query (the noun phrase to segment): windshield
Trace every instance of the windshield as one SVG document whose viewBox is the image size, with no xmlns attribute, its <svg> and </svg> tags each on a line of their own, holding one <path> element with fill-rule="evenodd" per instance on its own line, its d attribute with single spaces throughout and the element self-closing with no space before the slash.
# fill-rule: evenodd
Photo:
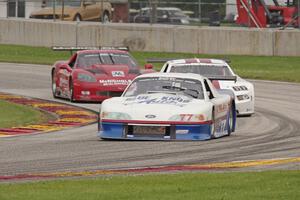
<svg viewBox="0 0 300 200">
<path fill-rule="evenodd" d="M 187 16 L 180 10 L 169 10 L 170 15 L 173 16 L 179 16 L 177 17 Z"/>
<path fill-rule="evenodd" d="M 150 77 L 148 78 L 140 78 L 135 80 L 129 87 L 124 94 L 125 97 L 137 96 L 141 94 L 146 94 L 161 93 L 179 95 L 183 95 L 194 98 L 199 99 L 204 99 L 204 96 L 201 82 L 197 80 L 190 79 L 186 79 L 170 77 Z"/>
<path fill-rule="evenodd" d="M 179 65 L 177 66 L 172 66 L 170 72 L 185 73 L 194 73 L 199 74 L 203 76 L 233 76 L 233 75 L 227 66 L 213 65 Z"/>
<path fill-rule="evenodd" d="M 64 1 L 64 6 L 80 7 L 81 3 L 80 5 L 81 0 L 72 0 L 70 1 Z M 62 2 L 63 0 L 50 0 L 46 1 L 46 7 L 53 7 L 54 2 L 55 2 L 55 6 L 62 6 Z"/>
<path fill-rule="evenodd" d="M 133 57 L 132 58 L 129 54 L 115 53 L 86 53 L 84 54 L 79 54 L 76 62 L 76 66 L 79 68 L 85 68 L 93 66 L 91 65 L 99 64 L 118 65 L 126 65 L 130 68 L 138 68 L 137 62 L 135 61 Z"/>
</svg>

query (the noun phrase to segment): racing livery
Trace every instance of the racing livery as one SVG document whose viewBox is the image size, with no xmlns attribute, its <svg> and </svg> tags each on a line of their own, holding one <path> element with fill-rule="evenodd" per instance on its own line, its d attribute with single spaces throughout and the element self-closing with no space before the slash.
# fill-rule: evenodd
<svg viewBox="0 0 300 200">
<path fill-rule="evenodd" d="M 147 70 L 141 70 L 133 57 L 125 50 L 120 50 L 121 48 L 104 48 L 100 49 L 82 48 L 62 48 L 58 47 L 53 50 L 67 50 L 74 51 L 79 50 L 67 61 L 57 61 L 54 65 L 51 72 L 52 82 L 52 92 L 54 97 L 60 97 L 69 99 L 72 101 L 98 101 L 100 102 L 108 98 L 115 96 L 120 96 L 126 87 L 134 78 L 142 73 L 148 73 L 153 71 L 150 65 L 146 65 Z"/>
<path fill-rule="evenodd" d="M 223 89 L 228 89 L 233 92 L 235 97 L 236 109 L 239 116 L 251 116 L 254 112 L 254 88 L 253 84 L 243 79 L 235 74 L 227 62 L 223 60 L 217 59 L 202 59 L 194 58 L 192 59 L 186 59 L 170 60 L 165 63 L 162 68 L 160 72 L 165 72 L 194 73 L 199 74 L 208 77 L 212 82 L 216 89 L 222 90 Z"/>
<path fill-rule="evenodd" d="M 187 73 L 153 73 L 142 75 L 134 79 L 132 83 L 125 90 L 121 97 L 116 97 L 103 101 L 100 113 L 98 127 L 98 136 L 103 139 L 149 140 L 205 140 L 229 135 L 235 130 L 236 114 L 234 98 L 227 94 L 220 94 L 214 87 L 208 78 L 202 76 L 197 74 Z"/>
</svg>

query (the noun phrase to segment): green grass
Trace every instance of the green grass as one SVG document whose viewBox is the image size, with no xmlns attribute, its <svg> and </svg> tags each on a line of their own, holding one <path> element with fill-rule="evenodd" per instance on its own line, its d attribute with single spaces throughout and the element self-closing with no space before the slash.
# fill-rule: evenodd
<svg viewBox="0 0 300 200">
<path fill-rule="evenodd" d="M 22 126 L 34 123 L 37 123 L 42 122 L 47 120 L 47 116 L 41 112 L 37 110 L 30 107 L 16 104 L 0 100 L 0 128 L 8 128 L 16 126 Z"/>
<path fill-rule="evenodd" d="M 55 199 L 64 200 L 79 200 L 83 199 L 94 200 L 104 199 L 115 200 L 113 199 L 148 200 L 156 199 L 165 200 L 180 200 L 184 199 L 188 200 L 195 199 L 242 200 L 247 200 L 260 199 L 264 200 L 289 199 L 300 199 L 300 193 L 299 187 L 300 183 L 300 171 L 272 171 L 268 172 L 255 172 L 243 173 L 239 172 L 231 173 L 185 173 L 166 175 L 121 176 L 103 177 L 91 179 L 52 181 L 22 183 L 0 184 L 0 200 L 41 200 Z"/>
<path fill-rule="evenodd" d="M 131 52 L 141 65 L 144 65 L 147 58 L 191 58 L 195 57 L 210 58 L 225 58 L 231 60 L 231 64 L 236 73 L 245 78 L 285 81 L 294 82 L 300 82 L 300 57 L 279 57 L 257 56 L 248 56 L 226 55 L 204 55 L 184 53 L 170 53 L 148 52 Z M 56 60 L 67 60 L 70 56 L 70 52 L 53 52 L 50 48 L 36 47 L 5 45 L 0 45 L 0 62 L 30 63 L 35 64 L 48 64 L 52 65 Z M 159 69 L 163 64 L 155 64 L 156 68 Z"/>
</svg>

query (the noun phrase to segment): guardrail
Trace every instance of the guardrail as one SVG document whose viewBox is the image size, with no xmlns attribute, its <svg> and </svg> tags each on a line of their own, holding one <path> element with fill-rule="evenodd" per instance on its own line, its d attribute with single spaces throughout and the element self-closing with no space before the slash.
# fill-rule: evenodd
<svg viewBox="0 0 300 200">
<path fill-rule="evenodd" d="M 275 29 L 263 29 L 228 27 L 202 27 L 186 26 L 166 25 L 132 24 L 115 23 L 105 24 L 90 22 L 81 23 L 75 22 L 57 22 L 42 20 L 0 19 L 0 44 L 9 44 L 52 47 L 53 46 L 129 46 L 130 50 L 137 51 L 179 52 L 183 52 L 207 54 L 257 55 L 276 56 L 300 56 L 300 31 L 296 29 L 283 31 Z"/>
</svg>

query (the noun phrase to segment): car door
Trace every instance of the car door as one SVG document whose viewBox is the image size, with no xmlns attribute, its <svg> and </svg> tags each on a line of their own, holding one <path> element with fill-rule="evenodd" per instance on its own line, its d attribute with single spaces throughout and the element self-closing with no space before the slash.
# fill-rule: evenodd
<svg viewBox="0 0 300 200">
<path fill-rule="evenodd" d="M 83 4 L 82 19 L 85 20 L 94 20 L 92 21 L 98 20 L 100 19 L 101 7 L 101 3 L 96 3 L 96 0 L 83 0 Z"/>
<path fill-rule="evenodd" d="M 212 115 L 214 116 L 215 132 L 215 137 L 219 137 L 227 134 L 227 118 L 228 112 L 230 108 L 230 96 L 225 95 L 221 95 L 217 92 L 212 84 L 209 80 L 205 78 L 204 81 L 204 85 L 208 95 L 209 101 L 213 104 L 214 108 Z"/>
</svg>

